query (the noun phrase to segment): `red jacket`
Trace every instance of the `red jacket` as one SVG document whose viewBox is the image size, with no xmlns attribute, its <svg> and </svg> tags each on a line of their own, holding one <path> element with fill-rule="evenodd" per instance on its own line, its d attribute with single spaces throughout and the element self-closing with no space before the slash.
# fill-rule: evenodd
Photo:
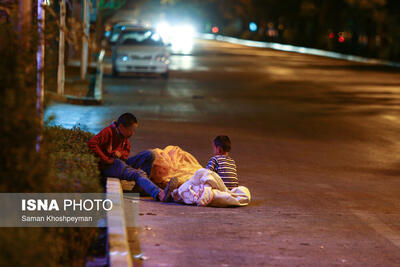
<svg viewBox="0 0 400 267">
<path fill-rule="evenodd" d="M 88 142 L 89 149 L 93 152 L 96 157 L 100 158 L 100 168 L 105 167 L 103 166 L 108 164 L 106 162 L 112 158 L 116 158 L 115 153 L 117 150 L 121 155 L 120 159 L 127 160 L 130 152 L 130 147 L 131 147 L 129 139 L 123 136 L 118 130 L 114 121 L 111 125 L 105 128 Z"/>
</svg>

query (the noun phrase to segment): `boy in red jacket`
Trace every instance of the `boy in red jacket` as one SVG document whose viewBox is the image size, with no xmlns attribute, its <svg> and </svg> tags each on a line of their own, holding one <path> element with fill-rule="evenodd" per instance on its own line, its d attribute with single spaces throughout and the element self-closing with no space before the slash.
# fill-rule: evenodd
<svg viewBox="0 0 400 267">
<path fill-rule="evenodd" d="M 128 158 L 130 151 L 130 143 L 129 138 L 133 136 L 138 125 L 138 121 L 134 115 L 130 113 L 124 113 L 119 117 L 117 122 L 114 122 L 109 126 L 105 128 L 88 142 L 89 149 L 100 159 L 99 167 L 103 177 L 115 177 L 129 181 L 134 180 L 144 191 L 157 200 L 164 201 L 168 201 L 172 192 L 178 185 L 177 179 L 171 179 L 165 190 L 161 189 L 148 179 L 151 173 L 152 166 L 155 158 L 154 153 L 150 150 L 142 152 L 133 157 Z"/>
</svg>

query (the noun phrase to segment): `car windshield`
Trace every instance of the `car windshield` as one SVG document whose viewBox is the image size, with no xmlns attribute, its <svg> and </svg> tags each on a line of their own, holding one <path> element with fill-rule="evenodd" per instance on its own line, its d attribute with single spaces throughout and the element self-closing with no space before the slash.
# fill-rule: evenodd
<svg viewBox="0 0 400 267">
<path fill-rule="evenodd" d="M 143 45 L 156 46 L 160 46 L 164 45 L 164 44 L 159 34 L 154 32 L 150 30 L 139 30 L 135 31 L 130 31 L 122 32 L 118 41 L 118 44 L 123 45 Z"/>
<path fill-rule="evenodd" d="M 115 26 L 114 24 L 112 31 L 110 40 L 111 42 L 115 42 L 117 41 L 119 36 L 121 32 L 125 30 L 126 27 L 132 26 L 134 25 L 128 24 L 116 24 Z"/>
</svg>

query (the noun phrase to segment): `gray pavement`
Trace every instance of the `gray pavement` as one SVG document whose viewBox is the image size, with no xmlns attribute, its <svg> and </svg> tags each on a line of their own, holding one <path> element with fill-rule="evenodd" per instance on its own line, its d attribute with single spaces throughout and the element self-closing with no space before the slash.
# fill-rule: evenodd
<svg viewBox="0 0 400 267">
<path fill-rule="evenodd" d="M 144 260 L 136 261 L 137 265 L 154 266 L 400 266 L 400 75 L 397 69 L 292 53 L 253 48 L 211 41 L 198 41 L 192 56 L 172 56 L 171 79 L 122 77 L 114 79 L 110 75 L 104 78 L 104 106 L 73 106 L 65 104 L 55 104 L 47 108 L 46 114 L 57 114 L 55 122 L 70 128 L 77 123 L 96 133 L 123 112 L 133 112 L 139 119 L 139 128 L 133 141 L 133 153 L 150 148 L 177 145 L 190 152 L 204 165 L 212 154 L 211 140 L 218 134 L 229 134 L 233 143 L 231 156 L 237 161 L 240 182 L 249 188 L 252 194 L 252 203 L 247 207 L 224 209 L 198 207 L 159 203 L 144 197 L 141 202 L 140 229 L 129 229 L 133 254 L 145 254 Z"/>
</svg>

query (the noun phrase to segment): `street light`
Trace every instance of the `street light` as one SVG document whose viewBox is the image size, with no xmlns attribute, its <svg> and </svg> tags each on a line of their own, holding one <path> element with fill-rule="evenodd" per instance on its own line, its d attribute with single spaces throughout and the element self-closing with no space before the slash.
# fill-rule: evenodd
<svg viewBox="0 0 400 267">
<path fill-rule="evenodd" d="M 219 32 L 219 28 L 217 26 L 213 26 L 215 27 L 212 27 L 212 33 L 216 34 L 217 33 Z"/>
<path fill-rule="evenodd" d="M 256 23 L 255 22 L 251 22 L 250 21 L 249 26 L 250 31 L 255 32 L 257 31 L 258 27 Z"/>
</svg>

